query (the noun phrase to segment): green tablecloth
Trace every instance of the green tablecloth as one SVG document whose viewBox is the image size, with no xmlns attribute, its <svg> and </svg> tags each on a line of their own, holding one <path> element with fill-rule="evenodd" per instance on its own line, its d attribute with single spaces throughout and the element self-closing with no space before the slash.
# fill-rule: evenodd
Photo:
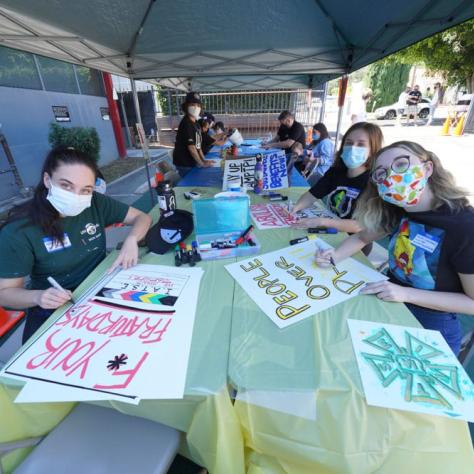
<svg viewBox="0 0 474 474">
<path fill-rule="evenodd" d="M 229 381 L 239 392 L 234 406 L 242 426 L 246 451 L 246 467 L 249 473 L 319 473 L 445 473 L 474 473 L 474 455 L 466 422 L 439 417 L 367 406 L 347 324 L 348 318 L 383 322 L 407 326 L 420 326 L 418 322 L 403 304 L 382 302 L 374 296 L 358 296 L 287 328 L 281 330 L 266 316 L 240 286 L 235 286 L 232 323 L 232 340 L 229 358 Z M 304 231 L 289 229 L 255 231 L 262 246 L 261 254 L 289 245 L 289 240 L 304 235 Z M 320 235 L 332 245 L 337 245 L 345 236 L 339 235 Z M 288 192 L 295 198 L 302 192 L 296 189 Z M 360 252 L 357 259 L 368 262 Z M 284 398 L 280 401 L 280 392 L 285 392 Z"/>
<path fill-rule="evenodd" d="M 359 296 L 283 330 L 278 329 L 231 278 L 223 267 L 235 259 L 227 259 L 200 264 L 204 270 L 190 356 L 184 400 L 143 401 L 137 407 L 116 402 L 102 403 L 121 411 L 165 423 L 188 433 L 183 451 L 214 473 L 291 473 L 393 473 L 398 472 L 463 473 L 472 472 L 474 458 L 466 423 L 438 417 L 366 406 L 346 322 L 348 317 L 414 326 L 419 324 L 402 304 L 381 303 L 375 297 Z M 18 390 L 6 378 L 0 388 L 0 443 L 48 433 L 68 412 L 73 404 L 12 404 Z M 304 231 L 281 229 L 256 232 L 264 253 L 286 246 L 291 238 L 304 235 Z M 172 264 L 172 254 L 163 256 L 146 255 L 142 263 Z M 111 261 L 112 255 L 78 288 L 78 293 L 96 279 Z M 14 466 L 26 454 L 24 449 L 9 456 L 8 467 Z M 176 188 L 179 206 L 189 210 L 190 202 L 181 199 L 186 188 Z M 227 383 L 238 389 L 238 398 L 233 406 L 228 394 Z M 327 235 L 328 243 L 335 244 L 344 237 Z M 287 192 L 295 199 L 304 189 L 294 188 Z M 213 195 L 218 189 L 205 188 L 206 197 Z M 263 199 L 251 194 L 252 201 L 259 202 Z M 280 399 L 280 407 L 275 407 L 275 399 Z"/>
</svg>

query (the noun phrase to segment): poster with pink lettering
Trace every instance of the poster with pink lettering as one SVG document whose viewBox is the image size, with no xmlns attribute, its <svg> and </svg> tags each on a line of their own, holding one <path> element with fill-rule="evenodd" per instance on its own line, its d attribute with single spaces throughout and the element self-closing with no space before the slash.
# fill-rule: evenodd
<svg viewBox="0 0 474 474">
<path fill-rule="evenodd" d="M 6 364 L 0 375 L 26 381 L 25 392 L 18 397 L 20 402 L 83 400 L 116 400 L 136 404 L 142 399 L 174 399 L 183 397 L 191 341 L 202 269 L 198 268 L 178 268 L 155 265 L 146 265 L 143 267 L 153 267 L 156 275 L 167 275 L 172 288 L 177 288 L 172 311 L 161 311 L 161 305 L 157 305 L 155 310 L 136 308 L 90 299 L 71 307 L 39 335 L 36 340 Z M 41 390 L 28 390 L 29 380 L 37 387 L 41 383 Z M 138 265 L 134 270 L 135 277 L 141 273 Z M 144 275 L 149 275 L 150 268 L 145 268 Z M 121 271 L 114 279 L 120 277 Z"/>
<path fill-rule="evenodd" d="M 260 203 L 258 204 L 252 204 L 250 207 L 251 216 L 258 229 L 262 230 L 280 228 L 287 228 L 297 221 L 288 211 L 288 207 L 286 204 L 268 203 Z M 314 206 L 298 212 L 297 214 L 298 218 L 308 218 L 317 217 L 334 218 L 335 215 L 323 207 L 318 207 Z"/>
<path fill-rule="evenodd" d="M 328 249 L 333 247 L 317 237 L 316 239 L 227 265 L 226 269 L 241 287 L 262 311 L 280 328 L 284 328 L 356 296 L 366 283 L 387 280 L 386 276 L 351 258 L 326 268 L 319 267 L 313 262 L 316 249 Z M 233 301 L 239 301 L 241 297 L 236 294 Z"/>
</svg>

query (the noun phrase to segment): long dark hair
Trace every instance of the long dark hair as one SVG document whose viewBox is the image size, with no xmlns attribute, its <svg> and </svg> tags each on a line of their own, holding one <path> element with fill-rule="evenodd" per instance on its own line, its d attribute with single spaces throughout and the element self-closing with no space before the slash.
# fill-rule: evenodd
<svg viewBox="0 0 474 474">
<path fill-rule="evenodd" d="M 349 134 L 354 131 L 360 129 L 364 130 L 369 135 L 369 145 L 370 149 L 366 163 L 366 167 L 370 170 L 375 159 L 376 153 L 382 148 L 383 142 L 383 133 L 379 126 L 368 122 L 357 122 L 350 127 L 343 136 L 339 150 L 335 153 L 335 160 L 333 166 L 347 170 L 347 168 L 343 161 L 341 156 L 345 142 Z"/>
<path fill-rule="evenodd" d="M 48 190 L 44 184 L 43 177 L 46 172 L 51 178 L 53 173 L 60 165 L 67 164 L 80 164 L 88 166 L 97 178 L 98 170 L 97 165 L 94 159 L 84 153 L 72 148 L 58 147 L 51 150 L 48 154 L 44 162 L 39 183 L 37 185 L 32 199 L 25 203 L 14 208 L 10 211 L 7 219 L 4 225 L 23 218 L 27 219 L 29 223 L 37 226 L 41 228 L 45 235 L 52 237 L 54 241 L 62 243 L 63 234 L 60 216 L 58 212 L 47 199 Z"/>
<path fill-rule="evenodd" d="M 317 124 L 313 125 L 312 129 L 319 132 L 321 137 L 317 140 L 313 141 L 313 145 L 316 145 L 326 138 L 329 138 L 329 134 L 326 126 L 322 123 L 315 123 Z"/>
</svg>

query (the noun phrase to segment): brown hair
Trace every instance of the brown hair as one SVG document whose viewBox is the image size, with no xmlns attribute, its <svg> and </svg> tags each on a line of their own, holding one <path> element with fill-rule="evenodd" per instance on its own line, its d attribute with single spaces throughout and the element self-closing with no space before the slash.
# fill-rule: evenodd
<svg viewBox="0 0 474 474">
<path fill-rule="evenodd" d="M 335 156 L 334 167 L 337 167 L 347 169 L 346 165 L 343 162 L 341 157 L 343 148 L 346 140 L 350 133 L 356 130 L 362 129 L 369 135 L 369 146 L 370 148 L 367 160 L 365 164 L 367 169 L 371 169 L 374 162 L 376 153 L 381 149 L 383 142 L 383 134 L 381 130 L 377 125 L 366 122 L 359 122 L 354 124 L 347 130 L 342 139 L 340 147 Z"/>
<path fill-rule="evenodd" d="M 380 155 L 393 148 L 401 148 L 413 155 L 417 156 L 422 163 L 432 162 L 433 172 L 427 180 L 434 198 L 434 210 L 444 205 L 448 206 L 451 211 L 458 212 L 469 205 L 467 197 L 468 192 L 457 186 L 453 175 L 443 167 L 439 158 L 433 153 L 427 150 L 417 143 L 408 141 L 399 141 L 380 149 L 373 159 L 372 171 L 375 167 L 376 161 Z M 354 216 L 367 229 L 373 231 L 382 231 L 390 234 L 398 225 L 404 209 L 386 202 L 379 196 L 376 184 L 371 179 L 359 200 Z"/>
</svg>

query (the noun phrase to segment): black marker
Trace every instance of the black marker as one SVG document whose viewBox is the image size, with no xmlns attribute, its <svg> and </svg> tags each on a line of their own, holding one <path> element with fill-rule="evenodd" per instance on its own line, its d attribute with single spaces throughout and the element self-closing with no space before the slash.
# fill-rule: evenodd
<svg viewBox="0 0 474 474">
<path fill-rule="evenodd" d="M 309 239 L 306 235 L 305 237 L 301 237 L 296 239 L 290 240 L 289 244 L 292 245 L 293 245 L 304 242 L 309 240 Z"/>
</svg>

